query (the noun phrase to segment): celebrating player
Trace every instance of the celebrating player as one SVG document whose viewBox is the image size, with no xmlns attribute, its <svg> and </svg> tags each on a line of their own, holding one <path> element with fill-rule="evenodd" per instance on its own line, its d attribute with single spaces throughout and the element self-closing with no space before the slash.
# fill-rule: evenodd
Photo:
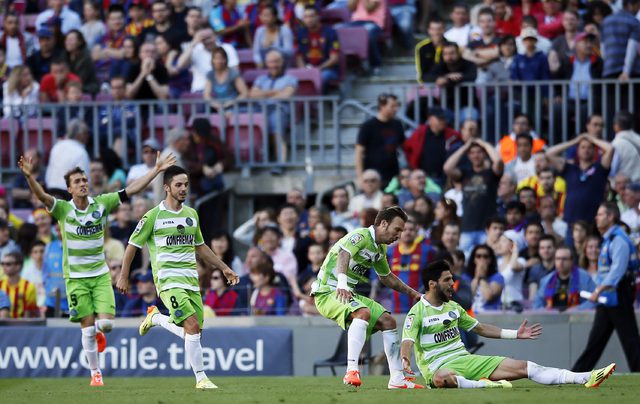
<svg viewBox="0 0 640 404">
<path fill-rule="evenodd" d="M 513 387 L 508 380 L 516 380 L 526 378 L 541 384 L 583 384 L 587 387 L 597 387 L 615 371 L 615 364 L 591 372 L 575 373 L 568 370 L 541 366 L 531 361 L 517 360 L 500 356 L 484 356 L 469 354 L 462 343 L 458 327 L 488 338 L 517 339 L 537 339 L 541 334 L 542 328 L 538 323 L 528 327 L 526 319 L 517 330 L 502 329 L 493 325 L 481 323 L 467 314 L 458 303 L 451 301 L 454 283 L 449 264 L 445 261 L 439 260 L 427 265 L 423 271 L 423 280 L 426 293 L 412 308 L 405 319 L 401 349 L 402 362 L 405 370 L 410 371 L 411 348 L 415 345 L 416 360 L 419 368 L 427 383 L 433 387 L 466 388 L 508 388 Z"/>
<path fill-rule="evenodd" d="M 107 226 L 107 216 L 119 203 L 128 201 L 131 196 L 144 190 L 157 175 L 175 163 L 175 158 L 171 153 L 161 160 L 159 152 L 154 169 L 119 192 L 103 194 L 93 198 L 89 196 L 89 185 L 86 173 L 78 167 L 70 171 L 64 176 L 68 191 L 72 197 L 71 201 L 59 200 L 46 193 L 33 174 L 34 167 L 30 158 L 21 157 L 18 164 L 28 183 L 31 190 L 59 222 L 63 244 L 63 270 L 69 307 L 70 321 L 81 323 L 82 343 L 91 371 L 91 386 L 102 386 L 103 382 L 98 360 L 98 352 L 102 352 L 106 346 L 106 339 L 103 333 L 111 331 L 113 319 L 115 315 L 115 300 L 108 266 L 105 261 L 104 246 L 104 230 Z"/>
<path fill-rule="evenodd" d="M 318 274 L 318 278 L 313 284 L 311 293 L 320 314 L 336 322 L 344 329 L 348 329 L 347 370 L 342 382 L 356 387 L 361 385 L 358 360 L 366 339 L 375 331 L 382 331 L 384 350 L 388 360 L 391 376 L 388 385 L 388 389 L 409 388 L 423 388 L 423 386 L 413 383 L 412 379 L 405 377 L 399 355 L 399 340 L 395 320 L 385 308 L 377 302 L 353 292 L 354 288 L 369 268 L 373 268 L 384 285 L 397 291 L 408 295 L 417 301 L 422 295 L 404 283 L 391 272 L 386 257 L 387 248 L 385 244 L 393 243 L 398 240 L 408 218 L 405 212 L 397 206 L 392 206 L 379 212 L 372 227 L 353 230 L 337 242 L 332 248 L 325 259 Z"/>
<path fill-rule="evenodd" d="M 196 255 L 210 267 L 221 269 L 231 286 L 238 283 L 238 277 L 204 242 L 200 228 L 198 215 L 194 209 L 183 205 L 188 193 L 189 180 L 187 172 L 179 166 L 171 166 L 164 173 L 163 186 L 166 193 L 166 199 L 145 214 L 139 222 L 130 239 L 123 258 L 122 271 L 116 287 L 123 293 L 127 293 L 130 267 L 136 251 L 146 244 L 149 248 L 154 281 L 161 299 L 170 312 L 170 316 L 162 315 L 155 306 L 149 307 L 147 316 L 139 328 L 140 335 L 144 335 L 154 326 L 159 325 L 181 338 L 185 340 L 185 352 L 196 378 L 196 389 L 214 389 L 218 387 L 207 378 L 204 369 L 202 351 L 200 339 L 203 322 L 203 305 L 199 287 L 196 260 Z"/>
</svg>

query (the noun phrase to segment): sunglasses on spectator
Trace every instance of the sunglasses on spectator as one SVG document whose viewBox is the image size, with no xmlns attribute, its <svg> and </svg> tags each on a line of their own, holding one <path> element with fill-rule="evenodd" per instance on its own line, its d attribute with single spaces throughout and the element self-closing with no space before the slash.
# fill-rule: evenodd
<svg viewBox="0 0 640 404">
<path fill-rule="evenodd" d="M 19 264 L 16 262 L 0 262 L 0 265 L 5 266 L 13 266 Z"/>
</svg>

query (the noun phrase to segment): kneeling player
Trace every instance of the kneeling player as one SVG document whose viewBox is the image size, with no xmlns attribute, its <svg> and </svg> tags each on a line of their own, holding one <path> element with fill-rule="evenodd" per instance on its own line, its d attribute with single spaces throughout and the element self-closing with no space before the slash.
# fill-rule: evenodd
<svg viewBox="0 0 640 404">
<path fill-rule="evenodd" d="M 583 384 L 587 387 L 597 387 L 615 371 L 615 364 L 591 372 L 575 373 L 568 370 L 541 366 L 530 361 L 517 360 L 498 356 L 483 356 L 469 354 L 465 349 L 459 335 L 458 327 L 488 338 L 517 339 L 536 339 L 541 333 L 542 327 L 538 324 L 528 327 L 526 319 L 517 330 L 502 329 L 492 325 L 481 323 L 468 315 L 460 305 L 450 300 L 453 293 L 453 280 L 449 264 L 445 261 L 440 260 L 427 265 L 423 272 L 423 280 L 426 292 L 419 302 L 412 307 L 405 320 L 401 350 L 402 359 L 405 370 L 410 371 L 411 348 L 415 345 L 416 360 L 419 368 L 429 385 L 433 387 L 466 388 L 507 388 L 512 386 L 508 381 L 526 378 L 541 384 Z"/>
</svg>

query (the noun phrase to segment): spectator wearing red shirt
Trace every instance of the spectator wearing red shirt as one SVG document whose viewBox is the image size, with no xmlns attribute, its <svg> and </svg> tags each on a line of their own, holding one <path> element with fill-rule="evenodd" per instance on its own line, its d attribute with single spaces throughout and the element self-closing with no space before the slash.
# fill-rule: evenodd
<svg viewBox="0 0 640 404">
<path fill-rule="evenodd" d="M 214 312 L 216 316 L 226 316 L 233 315 L 236 308 L 237 308 L 238 294 L 235 290 L 229 289 L 226 284 L 226 279 L 220 269 L 214 269 L 211 276 L 211 288 L 204 300 L 205 305 L 209 306 Z"/>
<path fill-rule="evenodd" d="M 511 35 L 517 37 L 520 32 L 520 20 L 516 19 L 511 8 L 507 3 L 507 0 L 494 0 L 493 5 L 496 18 L 496 34 L 499 36 Z"/>
<path fill-rule="evenodd" d="M 209 18 L 209 24 L 221 38 L 224 43 L 229 43 L 237 47 L 241 45 L 251 46 L 252 40 L 250 33 L 250 22 L 247 18 L 242 18 L 240 13 L 237 8 L 237 0 L 223 0 L 218 6 L 212 9 Z"/>
<path fill-rule="evenodd" d="M 106 22 L 107 30 L 94 47 L 91 52 L 92 59 L 95 63 L 96 73 L 98 80 L 102 82 L 106 81 L 111 65 L 114 60 L 120 60 L 125 57 L 124 42 L 126 37 L 125 26 L 125 16 L 123 8 L 119 5 L 114 5 L 109 8 Z"/>
<path fill-rule="evenodd" d="M 305 25 L 299 29 L 296 38 L 296 58 L 298 67 L 302 68 L 307 67 L 315 67 L 321 70 L 321 75 L 323 87 L 326 87 L 329 83 L 338 79 L 340 74 L 338 73 L 340 46 L 336 31 L 332 28 L 321 24 L 319 14 L 315 6 L 306 6 L 303 19 Z"/>
<path fill-rule="evenodd" d="M 64 101 L 64 94 L 67 83 L 73 81 L 81 83 L 81 79 L 76 75 L 70 72 L 68 63 L 64 59 L 58 58 L 53 61 L 51 65 L 51 72 L 45 75 L 40 82 L 40 102 L 60 102 Z"/>
<path fill-rule="evenodd" d="M 561 0 L 542 0 L 544 15 L 538 18 L 539 24 L 538 30 L 541 35 L 549 39 L 553 39 L 560 35 L 564 32 L 563 23 L 563 14 Z"/>
</svg>

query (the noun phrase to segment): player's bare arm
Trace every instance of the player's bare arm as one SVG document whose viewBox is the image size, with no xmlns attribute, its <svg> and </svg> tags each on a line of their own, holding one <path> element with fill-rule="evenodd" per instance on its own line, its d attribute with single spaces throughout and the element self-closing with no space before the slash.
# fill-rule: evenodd
<svg viewBox="0 0 640 404">
<path fill-rule="evenodd" d="M 415 300 L 419 300 L 422 295 L 418 292 L 412 288 L 407 285 L 395 275 L 393 273 L 389 273 L 388 275 L 380 277 L 380 281 L 386 286 L 406 295 L 411 296 Z"/>
<path fill-rule="evenodd" d="M 122 266 L 120 276 L 116 284 L 117 289 L 124 294 L 128 293 L 129 285 L 129 280 L 130 268 L 136 253 L 137 247 L 131 244 L 128 244 L 125 250 L 122 262 Z"/>
<path fill-rule="evenodd" d="M 517 333 L 514 338 L 510 338 L 504 335 L 504 331 L 509 331 L 493 325 L 484 323 L 479 323 L 474 327 L 472 331 L 479 335 L 490 338 L 523 339 L 536 339 L 542 334 L 542 326 L 538 323 L 528 326 L 528 321 L 525 319 L 521 324 L 517 330 Z"/>
<path fill-rule="evenodd" d="M 400 354 L 404 371 L 408 373 L 413 373 L 411 366 L 411 359 L 413 350 L 414 342 L 406 339 L 402 341 L 400 348 Z"/>
<path fill-rule="evenodd" d="M 170 153 L 162 159 L 159 150 L 157 153 L 155 167 L 142 177 L 130 183 L 125 189 L 128 196 L 134 195 L 146 189 L 153 179 L 160 173 L 164 171 L 169 167 L 176 164 L 176 159 L 174 155 Z"/>
<path fill-rule="evenodd" d="M 341 250 L 338 256 L 336 269 L 337 271 L 338 282 L 336 290 L 336 294 L 338 299 L 343 303 L 348 303 L 353 297 L 351 292 L 349 291 L 347 281 L 347 272 L 349 263 L 351 259 L 351 255 L 346 250 Z"/>
<path fill-rule="evenodd" d="M 55 202 L 54 198 L 46 192 L 33 176 L 33 164 L 31 158 L 26 158 L 25 156 L 21 156 L 18 165 L 20 169 L 25 177 L 31 190 L 36 196 L 49 210 L 52 209 Z"/>
<path fill-rule="evenodd" d="M 232 286 L 237 284 L 239 282 L 239 278 L 237 274 L 230 268 L 205 244 L 200 244 L 202 245 L 196 246 L 196 252 L 198 255 L 205 263 L 214 268 L 220 269 L 223 273 L 226 279 L 228 284 Z"/>
</svg>

